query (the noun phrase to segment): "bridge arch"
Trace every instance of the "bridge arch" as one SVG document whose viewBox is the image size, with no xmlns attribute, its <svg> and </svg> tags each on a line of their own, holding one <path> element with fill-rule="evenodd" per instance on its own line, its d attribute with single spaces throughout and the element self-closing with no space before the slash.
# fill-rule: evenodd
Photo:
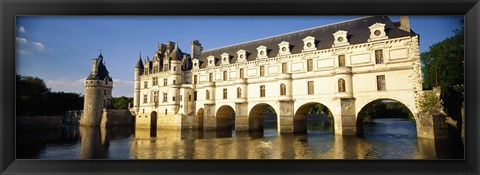
<svg viewBox="0 0 480 175">
<path fill-rule="evenodd" d="M 215 116 L 216 120 L 216 128 L 220 130 L 232 130 L 235 126 L 235 112 L 234 108 L 229 105 L 223 105 L 218 108 L 218 109 Z"/>
<path fill-rule="evenodd" d="M 203 108 L 199 108 L 196 115 L 197 119 L 197 128 L 200 130 L 204 128 L 204 110 Z"/>
<path fill-rule="evenodd" d="M 325 104 L 317 102 L 308 102 L 301 105 L 296 110 L 294 116 L 294 125 L 293 129 L 295 133 L 306 133 L 307 131 L 307 118 L 310 110 L 314 108 L 318 107 L 320 107 L 316 105 L 320 105 L 323 109 L 317 109 L 322 113 L 326 113 L 326 115 L 332 114 L 332 110 L 325 105 Z"/>
<path fill-rule="evenodd" d="M 367 110 L 373 107 L 374 104 L 378 104 L 379 102 L 384 103 L 396 103 L 405 109 L 406 115 L 410 115 L 417 121 L 414 111 L 415 111 L 413 108 L 409 107 L 408 103 L 405 103 L 397 99 L 391 98 L 377 98 L 372 100 L 371 100 L 367 103 L 366 103 L 361 106 L 359 106 L 359 112 L 357 113 L 356 122 L 357 135 L 363 135 L 363 125 L 365 117 L 367 114 Z M 399 116 L 394 116 L 397 117 Z"/>
<path fill-rule="evenodd" d="M 278 130 L 278 121 L 279 123 L 278 115 L 276 111 L 275 107 L 270 104 L 266 103 L 257 103 L 249 110 L 248 121 L 248 127 L 250 131 L 256 131 L 263 130 L 264 128 L 264 115 L 266 111 L 268 108 L 272 109 L 275 114 L 274 119 L 275 117 L 276 123 L 275 121 Z"/>
</svg>

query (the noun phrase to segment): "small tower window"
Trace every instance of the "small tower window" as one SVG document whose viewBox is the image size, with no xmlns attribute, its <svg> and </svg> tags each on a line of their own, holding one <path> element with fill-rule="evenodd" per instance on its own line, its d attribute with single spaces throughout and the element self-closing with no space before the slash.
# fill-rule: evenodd
<svg viewBox="0 0 480 175">
<path fill-rule="evenodd" d="M 148 88 L 148 81 L 144 81 L 144 88 Z"/>
<path fill-rule="evenodd" d="M 312 59 L 308 59 L 307 62 L 307 71 L 309 72 L 313 70 L 313 60 Z"/>
<path fill-rule="evenodd" d="M 168 93 L 163 93 L 163 102 L 167 102 L 168 95 L 166 94 Z"/>
<path fill-rule="evenodd" d="M 339 79 L 338 82 L 338 92 L 345 92 L 345 81 L 343 79 Z"/>
<path fill-rule="evenodd" d="M 209 100 L 210 98 L 210 91 L 208 90 L 206 90 L 206 100 Z"/>
<path fill-rule="evenodd" d="M 227 90 L 227 88 L 224 88 L 223 91 L 223 99 L 227 99 L 228 95 Z"/>
<path fill-rule="evenodd" d="M 286 85 L 282 83 L 280 86 L 280 95 L 282 96 L 286 95 Z"/>
<path fill-rule="evenodd" d="M 143 99 L 143 103 L 146 104 L 148 99 L 146 94 L 144 94 Z"/>
<path fill-rule="evenodd" d="M 107 91 L 105 89 L 104 91 L 104 96 L 106 96 L 107 95 Z"/>
<path fill-rule="evenodd" d="M 312 81 L 308 81 L 308 95 L 310 95 L 314 94 L 314 82 Z"/>
<path fill-rule="evenodd" d="M 213 82 L 213 73 L 209 73 L 209 82 Z"/>
<path fill-rule="evenodd" d="M 287 73 L 287 63 L 282 63 L 282 73 Z"/>
<path fill-rule="evenodd" d="M 345 55 L 339 55 L 338 57 L 339 67 L 344 67 L 345 65 Z"/>
<path fill-rule="evenodd" d="M 377 50 L 375 50 L 376 65 L 377 64 L 382 64 L 384 63 L 383 54 L 383 50 L 381 49 Z"/>
<path fill-rule="evenodd" d="M 227 75 L 227 71 L 223 71 L 223 81 L 227 81 L 227 77 L 228 79 Z"/>
<path fill-rule="evenodd" d="M 198 78 L 198 76 L 196 75 L 194 75 L 194 84 L 197 84 Z"/>
<path fill-rule="evenodd" d="M 265 85 L 261 85 L 260 88 L 260 97 L 265 97 Z"/>
<path fill-rule="evenodd" d="M 240 78 L 244 78 L 244 69 L 243 68 L 239 70 L 239 76 Z"/>
<path fill-rule="evenodd" d="M 380 91 L 385 91 L 386 89 L 385 75 L 378 75 L 377 78 L 377 90 Z"/>
<path fill-rule="evenodd" d="M 163 85 L 166 86 L 167 86 L 167 81 L 169 81 L 165 78 L 164 77 L 164 81 Z"/>
<path fill-rule="evenodd" d="M 197 91 L 194 91 L 194 101 L 198 100 L 197 99 Z"/>
<path fill-rule="evenodd" d="M 264 77 L 264 66 L 260 66 L 260 77 Z"/>
<path fill-rule="evenodd" d="M 242 98 L 242 91 L 240 87 L 238 87 L 237 90 L 237 98 Z"/>
</svg>

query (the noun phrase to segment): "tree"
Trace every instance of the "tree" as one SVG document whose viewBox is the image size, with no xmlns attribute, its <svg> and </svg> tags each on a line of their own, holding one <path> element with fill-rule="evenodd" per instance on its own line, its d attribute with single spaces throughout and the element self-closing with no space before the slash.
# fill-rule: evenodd
<svg viewBox="0 0 480 175">
<path fill-rule="evenodd" d="M 465 98 L 463 97 L 464 91 L 464 29 L 463 20 L 461 20 L 459 29 L 453 31 L 455 35 L 444 40 L 429 47 L 429 50 L 421 54 L 421 61 L 423 65 L 422 69 L 423 75 L 423 85 L 424 89 L 430 89 L 436 86 L 440 86 L 441 90 L 441 96 L 446 113 L 454 119 L 460 119 L 460 112 L 461 104 Z"/>
<path fill-rule="evenodd" d="M 114 97 L 112 100 L 112 107 L 115 109 L 128 109 L 129 105 L 128 107 L 129 104 L 133 104 L 133 98 L 130 98 L 123 96 L 119 97 L 116 98 Z"/>
</svg>

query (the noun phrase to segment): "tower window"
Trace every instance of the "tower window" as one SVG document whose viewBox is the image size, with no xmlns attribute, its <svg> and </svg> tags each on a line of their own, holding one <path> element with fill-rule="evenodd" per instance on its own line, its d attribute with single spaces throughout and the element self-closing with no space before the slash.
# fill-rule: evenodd
<svg viewBox="0 0 480 175">
<path fill-rule="evenodd" d="M 227 81 L 227 71 L 223 71 L 223 81 Z"/>
<path fill-rule="evenodd" d="M 385 91 L 386 89 L 385 75 L 378 75 L 377 78 L 377 90 L 380 91 Z"/>
<path fill-rule="evenodd" d="M 227 88 L 224 88 L 223 91 L 223 99 L 227 99 L 228 93 L 227 92 Z"/>
<path fill-rule="evenodd" d="M 104 91 L 104 96 L 106 96 L 107 95 L 107 91 L 105 89 Z"/>
<path fill-rule="evenodd" d="M 144 81 L 144 88 L 148 88 L 148 81 Z"/>
<path fill-rule="evenodd" d="M 265 97 L 265 85 L 261 85 L 260 88 L 260 97 Z"/>
<path fill-rule="evenodd" d="M 307 71 L 309 72 L 313 70 L 313 60 L 312 59 L 308 59 L 307 62 Z"/>
<path fill-rule="evenodd" d="M 240 69 L 239 73 L 239 77 L 242 78 L 244 78 L 244 69 L 242 69 L 244 68 Z"/>
<path fill-rule="evenodd" d="M 165 115 L 167 115 L 168 111 L 168 109 L 165 109 Z"/>
<path fill-rule="evenodd" d="M 188 95 L 188 101 L 192 101 L 191 96 L 192 95 Z"/>
<path fill-rule="evenodd" d="M 158 84 L 158 77 L 153 77 L 153 81 L 152 79 L 153 83 L 152 81 L 153 86 L 157 86 Z"/>
<path fill-rule="evenodd" d="M 286 85 L 282 83 L 280 86 L 280 95 L 282 96 L 286 95 Z"/>
<path fill-rule="evenodd" d="M 238 87 L 237 90 L 237 98 L 242 98 L 242 91 L 240 87 Z"/>
<path fill-rule="evenodd" d="M 168 95 L 166 94 L 168 93 L 163 93 L 163 102 L 167 102 Z"/>
<path fill-rule="evenodd" d="M 308 94 L 310 95 L 314 94 L 314 82 L 312 81 L 308 81 Z"/>
<path fill-rule="evenodd" d="M 148 99 L 146 94 L 144 94 L 143 99 L 143 103 L 146 104 Z"/>
<path fill-rule="evenodd" d="M 345 81 L 343 79 L 339 79 L 338 82 L 338 92 L 345 92 Z"/>
<path fill-rule="evenodd" d="M 381 49 L 379 50 L 375 50 L 375 54 L 376 64 L 384 64 L 383 54 L 383 50 Z"/>
<path fill-rule="evenodd" d="M 194 91 L 194 101 L 198 100 L 197 99 L 197 91 Z"/>
<path fill-rule="evenodd" d="M 209 73 L 209 82 L 212 82 L 213 80 L 213 73 Z"/>
<path fill-rule="evenodd" d="M 282 63 L 282 73 L 287 73 L 287 63 Z"/>
<path fill-rule="evenodd" d="M 209 100 L 210 98 L 210 91 L 208 90 L 206 90 L 206 100 Z"/>
<path fill-rule="evenodd" d="M 198 76 L 196 75 L 194 75 L 194 84 L 197 84 Z"/>
<path fill-rule="evenodd" d="M 165 77 L 164 80 L 163 85 L 166 86 L 167 86 L 167 81 L 168 81 Z"/>
<path fill-rule="evenodd" d="M 264 77 L 264 66 L 260 66 L 260 77 Z"/>
<path fill-rule="evenodd" d="M 158 91 L 154 91 L 154 103 L 158 103 L 158 95 L 159 95 Z"/>
<path fill-rule="evenodd" d="M 173 102 L 177 101 L 176 100 L 175 96 L 173 96 L 172 99 Z"/>
<path fill-rule="evenodd" d="M 176 80 L 173 80 L 173 84 L 175 85 L 176 84 Z"/>
<path fill-rule="evenodd" d="M 339 67 L 344 67 L 345 65 L 345 55 L 339 55 L 338 57 Z"/>
</svg>

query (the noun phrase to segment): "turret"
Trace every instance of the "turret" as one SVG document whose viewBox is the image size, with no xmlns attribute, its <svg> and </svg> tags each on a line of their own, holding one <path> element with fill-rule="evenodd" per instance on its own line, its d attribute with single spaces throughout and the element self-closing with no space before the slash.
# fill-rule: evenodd
<svg viewBox="0 0 480 175">
<path fill-rule="evenodd" d="M 112 79 L 109 75 L 109 73 L 103 61 L 103 56 L 100 54 L 97 58 L 93 59 L 92 64 L 92 71 L 86 79 L 84 85 L 85 90 L 84 99 L 84 108 L 82 116 L 80 121 L 80 125 L 85 126 L 99 126 L 101 122 L 102 116 L 103 111 L 109 108 L 111 104 L 113 83 Z"/>
<path fill-rule="evenodd" d="M 191 43 L 191 54 L 192 58 L 198 58 L 203 50 L 203 47 L 202 47 L 200 42 L 197 40 L 193 40 Z"/>
<path fill-rule="evenodd" d="M 143 74 L 144 68 L 141 57 L 141 55 L 140 55 L 136 65 L 135 68 L 134 87 L 134 102 L 133 107 L 136 115 L 137 114 L 138 114 L 140 103 L 140 91 L 141 85 L 140 76 Z"/>
</svg>

